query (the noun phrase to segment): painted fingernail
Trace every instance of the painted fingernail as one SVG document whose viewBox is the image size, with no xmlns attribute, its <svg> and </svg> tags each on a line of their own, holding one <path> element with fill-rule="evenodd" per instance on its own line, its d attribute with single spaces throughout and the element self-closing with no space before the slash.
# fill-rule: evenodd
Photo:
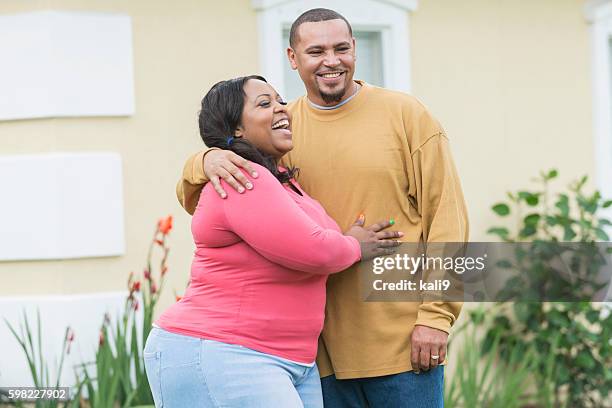
<svg viewBox="0 0 612 408">
<path fill-rule="evenodd" d="M 398 232 L 398 236 L 401 237 L 405 236 L 404 235 L 404 233 L 402 232 Z"/>
<path fill-rule="evenodd" d="M 254 171 L 252 174 L 253 177 L 258 177 L 258 173 Z"/>
<path fill-rule="evenodd" d="M 364 222 L 365 220 L 365 215 L 362 213 L 360 213 L 358 217 L 358 219 L 360 222 Z"/>
<path fill-rule="evenodd" d="M 222 198 L 226 198 L 228 196 L 224 193 L 222 193 L 221 196 Z"/>
<path fill-rule="evenodd" d="M 390 219 L 389 222 L 390 225 L 394 225 L 395 223 L 394 219 Z"/>
<path fill-rule="evenodd" d="M 243 193 L 245 191 L 244 188 L 240 187 L 238 190 L 239 193 Z"/>
<path fill-rule="evenodd" d="M 250 183 L 246 183 L 246 188 L 250 190 L 251 189 L 253 188 L 253 185 Z"/>
</svg>

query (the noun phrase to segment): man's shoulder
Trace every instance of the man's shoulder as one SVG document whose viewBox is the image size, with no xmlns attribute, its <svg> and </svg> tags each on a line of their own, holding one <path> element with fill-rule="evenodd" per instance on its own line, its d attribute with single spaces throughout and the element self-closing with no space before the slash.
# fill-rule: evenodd
<svg viewBox="0 0 612 408">
<path fill-rule="evenodd" d="M 411 110 L 428 110 L 421 100 L 414 95 L 401 91 L 371 85 L 367 85 L 370 89 L 370 99 L 374 102 L 381 102 L 387 104 L 393 104 L 402 106 L 403 108 L 407 108 Z"/>
<path fill-rule="evenodd" d="M 411 143 L 415 146 L 419 146 L 432 136 L 437 134 L 444 133 L 442 126 L 422 101 L 418 98 L 410 94 L 404 92 L 372 86 L 369 100 L 377 106 L 384 106 L 386 112 L 395 117 L 400 117 L 406 127 L 411 129 L 408 133 L 411 138 Z"/>
</svg>

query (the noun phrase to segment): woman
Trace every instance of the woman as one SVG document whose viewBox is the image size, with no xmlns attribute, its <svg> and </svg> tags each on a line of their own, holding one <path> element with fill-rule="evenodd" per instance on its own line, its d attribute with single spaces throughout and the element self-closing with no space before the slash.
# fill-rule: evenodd
<svg viewBox="0 0 612 408">
<path fill-rule="evenodd" d="M 379 223 L 366 229 L 359 222 L 344 234 L 319 204 L 305 193 L 293 178 L 297 170 L 278 167 L 279 159 L 292 149 L 291 121 L 285 103 L 262 76 L 249 76 L 216 83 L 204 98 L 199 118 L 200 133 L 207 146 L 231 150 L 253 162 L 259 176 L 256 188 L 242 195 L 228 188 L 228 199 L 221 199 L 210 183 L 204 188 L 192 221 L 192 232 L 196 245 L 189 287 L 181 301 L 169 308 L 158 320 L 147 341 L 144 354 L 146 369 L 156 406 L 181 407 L 323 407 L 318 371 L 315 362 L 317 342 L 324 321 L 325 287 L 327 276 L 345 269 L 357 261 L 391 253 L 398 242 L 390 239 L 402 236 L 399 232 L 382 231 L 391 223 Z"/>
</svg>

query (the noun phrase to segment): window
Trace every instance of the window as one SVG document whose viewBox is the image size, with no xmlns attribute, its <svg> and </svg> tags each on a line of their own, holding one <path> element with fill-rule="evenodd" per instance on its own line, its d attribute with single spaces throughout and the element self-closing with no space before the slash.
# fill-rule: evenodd
<svg viewBox="0 0 612 408">
<path fill-rule="evenodd" d="M 252 6 L 258 13 L 259 44 L 260 56 L 260 71 L 284 98 L 291 100 L 305 93 L 303 85 L 297 73 L 290 68 L 286 55 L 289 28 L 296 17 L 308 9 L 322 7 L 333 9 L 345 16 L 352 26 L 357 43 L 358 62 L 355 75 L 355 79 L 362 79 L 372 84 L 406 92 L 410 92 L 410 44 L 408 31 L 409 13 L 416 8 L 416 0 L 328 0 L 324 1 L 308 0 L 283 1 L 279 0 L 252 0 Z"/>
</svg>

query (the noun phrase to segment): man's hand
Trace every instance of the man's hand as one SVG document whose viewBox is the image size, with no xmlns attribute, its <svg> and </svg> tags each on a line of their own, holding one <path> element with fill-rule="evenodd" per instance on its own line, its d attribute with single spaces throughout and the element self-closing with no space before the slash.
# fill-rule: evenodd
<svg viewBox="0 0 612 408">
<path fill-rule="evenodd" d="M 257 178 L 258 174 L 253 168 L 250 162 L 233 152 L 228 150 L 212 150 L 205 154 L 203 161 L 204 172 L 212 183 L 216 191 L 222 198 L 226 198 L 227 194 L 221 185 L 220 179 L 224 180 L 233 188 L 240 193 L 244 192 L 245 188 L 250 190 L 254 187 L 239 169 L 243 167 L 252 177 Z"/>
<path fill-rule="evenodd" d="M 426 371 L 444 362 L 446 356 L 448 336 L 446 332 L 436 329 L 419 325 L 415 325 L 411 338 L 411 359 L 412 367 L 415 372 Z"/>
</svg>

